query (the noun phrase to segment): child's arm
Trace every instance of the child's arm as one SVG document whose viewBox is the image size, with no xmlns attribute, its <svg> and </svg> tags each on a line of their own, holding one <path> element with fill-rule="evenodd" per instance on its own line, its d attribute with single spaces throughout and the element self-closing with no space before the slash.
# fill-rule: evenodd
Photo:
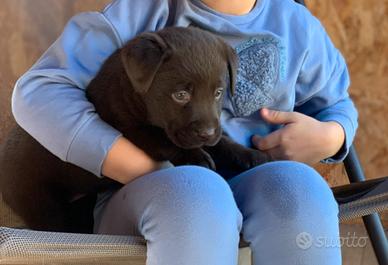
<svg viewBox="0 0 388 265">
<path fill-rule="evenodd" d="M 138 177 L 159 169 L 166 167 L 173 166 L 167 162 L 163 163 L 154 161 L 142 150 L 137 147 L 124 137 L 119 137 L 109 150 L 104 161 L 102 165 L 102 174 L 119 182 L 125 184 Z"/>
<path fill-rule="evenodd" d="M 276 159 L 289 159 L 312 164 L 322 160 L 326 162 L 335 162 L 343 160 L 354 138 L 357 126 L 357 111 L 347 91 L 350 82 L 346 64 L 342 56 L 332 43 L 319 21 L 309 14 L 307 24 L 309 28 L 308 39 L 305 40 L 306 46 L 304 61 L 295 87 L 295 112 L 286 113 L 282 112 L 275 112 L 269 113 L 264 109 L 261 114 L 270 123 L 284 124 L 285 126 L 261 139 L 257 136 L 252 139 L 253 143 L 256 147 L 269 153 Z"/>
<path fill-rule="evenodd" d="M 142 31 L 151 31 L 156 30 L 156 25 L 163 27 L 166 20 L 168 12 L 167 1 L 136 0 L 132 1 L 116 1 L 102 13 L 96 12 L 83 13 L 74 17 L 69 21 L 60 37 L 45 53 L 33 67 L 19 79 L 15 86 L 12 99 L 12 105 L 13 113 L 18 124 L 22 127 L 45 147 L 62 160 L 75 164 L 101 177 L 101 168 L 104 161 L 104 172 L 108 177 L 118 178 L 122 182 L 129 178 L 131 174 L 123 175 L 124 171 L 128 173 L 134 160 L 138 160 L 138 165 L 145 165 L 145 171 L 154 169 L 154 165 L 152 160 L 144 155 L 137 147 L 124 140 L 119 132 L 100 119 L 93 106 L 86 98 L 85 89 L 90 81 L 95 75 L 106 58 L 126 41 Z M 143 172 L 135 167 L 132 176 Z M 118 153 L 122 159 L 117 161 Z"/>
</svg>

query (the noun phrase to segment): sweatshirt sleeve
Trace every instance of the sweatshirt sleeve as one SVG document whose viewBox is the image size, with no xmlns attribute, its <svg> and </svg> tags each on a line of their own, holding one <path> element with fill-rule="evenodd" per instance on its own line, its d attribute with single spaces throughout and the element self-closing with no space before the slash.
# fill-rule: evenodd
<svg viewBox="0 0 388 265">
<path fill-rule="evenodd" d="M 342 161 L 346 156 L 355 136 L 356 131 L 358 124 L 358 114 L 354 104 L 349 96 L 348 91 L 350 80 L 348 70 L 344 59 L 340 52 L 336 49 L 319 21 L 314 17 L 310 15 L 310 21 L 307 22 L 310 27 L 306 42 L 307 43 L 304 60 L 296 85 L 296 97 L 295 111 L 300 112 L 313 117 L 320 121 L 333 121 L 337 122 L 343 127 L 345 134 L 345 140 L 344 144 L 338 153 L 332 157 L 323 160 L 322 162 L 329 163 L 334 163 Z"/>
<path fill-rule="evenodd" d="M 12 109 L 16 122 L 47 149 L 62 160 L 76 165 L 95 174 L 100 177 L 102 164 L 109 149 L 121 133 L 103 121 L 96 112 L 93 104 L 87 100 L 85 90 L 88 84 L 98 71 L 109 55 L 123 45 L 123 41 L 131 38 L 142 31 L 155 29 L 147 14 L 162 8 L 160 5 L 156 7 L 158 1 L 145 0 L 123 1 L 113 1 L 103 12 L 88 12 L 77 15 L 69 21 L 61 35 L 32 67 L 16 83 L 12 97 Z M 160 22 L 162 20 L 155 15 L 155 20 Z"/>
</svg>

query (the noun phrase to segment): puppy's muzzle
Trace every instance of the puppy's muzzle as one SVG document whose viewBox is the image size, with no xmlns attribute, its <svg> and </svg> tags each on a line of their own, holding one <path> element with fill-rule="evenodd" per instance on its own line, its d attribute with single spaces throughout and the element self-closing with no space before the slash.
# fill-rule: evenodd
<svg viewBox="0 0 388 265">
<path fill-rule="evenodd" d="M 221 135 L 221 127 L 215 127 L 196 128 L 192 128 L 188 128 L 177 130 L 172 134 L 170 134 L 170 138 L 176 145 L 186 149 L 196 148 L 201 147 L 205 145 L 208 146 L 212 146 L 216 144 L 219 140 Z"/>
<path fill-rule="evenodd" d="M 198 130 L 197 129 L 197 133 L 196 131 L 198 137 L 206 142 L 207 141 L 213 137 L 215 137 L 214 136 L 216 132 L 216 128 L 214 127 L 209 127 L 211 128 L 206 128 Z"/>
</svg>

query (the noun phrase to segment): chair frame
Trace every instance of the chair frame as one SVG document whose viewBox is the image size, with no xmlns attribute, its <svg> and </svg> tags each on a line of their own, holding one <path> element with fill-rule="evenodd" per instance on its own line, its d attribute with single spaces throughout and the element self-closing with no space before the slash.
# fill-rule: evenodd
<svg viewBox="0 0 388 265">
<path fill-rule="evenodd" d="M 377 259 L 380 265 L 384 265 L 388 264 L 388 243 L 381 220 L 378 213 L 373 213 L 373 214 L 362 217 L 365 227 L 369 236 Z M 349 151 L 349 153 L 345 159 L 344 162 L 345 167 L 348 177 L 350 183 L 360 183 L 365 182 L 365 176 L 360 162 L 358 158 L 356 150 L 354 146 L 352 146 Z"/>
<path fill-rule="evenodd" d="M 380 265 L 384 265 L 388 264 L 388 243 L 381 220 L 378 213 L 373 213 L 373 214 L 362 217 L 365 227 L 369 236 L 377 259 Z M 350 183 L 359 183 L 365 182 L 366 179 L 360 162 L 358 158 L 356 150 L 354 146 L 352 145 L 347 156 L 344 161 L 344 164 L 348 178 Z M 305 1 L 303 0 L 296 0 L 294 1 L 300 4 L 306 6 Z"/>
</svg>

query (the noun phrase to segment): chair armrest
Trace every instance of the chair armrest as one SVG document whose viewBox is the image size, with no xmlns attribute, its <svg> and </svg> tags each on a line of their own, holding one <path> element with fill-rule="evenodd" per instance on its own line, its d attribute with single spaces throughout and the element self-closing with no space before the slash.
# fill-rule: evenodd
<svg viewBox="0 0 388 265">
<path fill-rule="evenodd" d="M 332 188 L 335 197 L 339 205 L 340 210 L 339 217 L 341 221 L 364 216 L 382 211 L 388 209 L 388 177 L 383 177 L 385 178 L 373 179 Z"/>
<path fill-rule="evenodd" d="M 368 194 L 369 193 L 374 191 L 375 194 L 377 187 L 381 187 L 387 185 L 388 177 L 381 177 L 383 178 L 372 179 L 363 181 L 340 186 L 333 187 L 332 190 L 336 199 L 338 203 L 344 203 L 349 202 Z"/>
</svg>

